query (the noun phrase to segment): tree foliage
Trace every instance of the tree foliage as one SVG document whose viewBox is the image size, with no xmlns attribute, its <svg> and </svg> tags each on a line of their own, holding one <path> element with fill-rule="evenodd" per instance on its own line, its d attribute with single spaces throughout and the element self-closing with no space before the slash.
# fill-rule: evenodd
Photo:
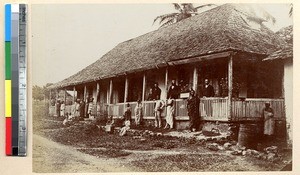
<svg viewBox="0 0 300 175">
<path fill-rule="evenodd" d="M 172 4 L 177 12 L 161 15 L 156 17 L 153 22 L 154 23 L 158 21 L 161 26 L 160 27 L 168 26 L 169 25 L 173 24 L 197 14 L 198 9 L 200 9 L 208 6 L 212 6 L 215 4 L 207 4 L 195 7 L 194 6 L 192 3 L 174 3 Z"/>
<path fill-rule="evenodd" d="M 47 88 L 53 84 L 51 83 L 47 83 L 46 85 L 42 87 L 35 85 L 33 86 L 32 91 L 32 95 L 33 99 L 38 100 L 44 100 L 45 98 L 49 98 L 50 92 L 51 91 Z"/>
</svg>

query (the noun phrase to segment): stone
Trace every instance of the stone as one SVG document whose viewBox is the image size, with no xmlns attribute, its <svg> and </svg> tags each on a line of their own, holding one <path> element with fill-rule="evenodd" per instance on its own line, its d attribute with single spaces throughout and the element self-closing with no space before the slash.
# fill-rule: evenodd
<svg viewBox="0 0 300 175">
<path fill-rule="evenodd" d="M 159 132 L 155 134 L 158 136 L 162 136 L 162 134 L 163 133 Z"/>
<path fill-rule="evenodd" d="M 225 145 L 223 145 L 225 149 L 229 149 L 232 145 L 231 143 L 227 142 L 225 143 L 223 144 Z"/>
<path fill-rule="evenodd" d="M 246 147 L 244 146 L 240 146 L 239 149 L 245 151 L 246 149 Z"/>
<path fill-rule="evenodd" d="M 248 151 L 242 151 L 242 155 L 245 156 L 246 156 L 247 152 Z"/>
<path fill-rule="evenodd" d="M 242 151 L 240 150 L 236 151 L 232 151 L 231 154 L 234 155 L 242 155 Z"/>
<path fill-rule="evenodd" d="M 141 139 L 143 137 L 139 136 L 133 136 L 133 139 Z"/>
<path fill-rule="evenodd" d="M 226 149 L 222 146 L 218 145 L 218 149 L 220 150 L 224 150 Z"/>
<path fill-rule="evenodd" d="M 277 154 L 278 152 L 278 147 L 276 146 L 270 146 L 272 147 L 268 147 L 264 149 L 266 153 L 269 153 L 267 154 L 272 153 L 273 153 Z"/>
<path fill-rule="evenodd" d="M 141 138 L 140 140 L 141 142 L 145 142 L 147 140 L 145 138 Z"/>
<path fill-rule="evenodd" d="M 234 151 L 238 151 L 239 149 L 240 148 L 236 145 L 232 145 L 230 148 L 230 150 Z"/>
<path fill-rule="evenodd" d="M 205 141 L 213 141 L 213 138 L 209 137 L 205 139 L 207 140 Z"/>
<path fill-rule="evenodd" d="M 254 155 L 259 155 L 261 153 L 259 151 L 255 150 L 251 150 L 251 154 Z"/>
<path fill-rule="evenodd" d="M 278 156 L 274 153 L 268 153 L 267 158 L 267 160 L 271 161 L 276 160 L 274 159 Z"/>
<path fill-rule="evenodd" d="M 210 143 L 212 144 L 207 144 L 206 147 L 211 150 L 214 151 L 218 151 L 219 149 L 219 145 L 216 143 Z"/>
</svg>

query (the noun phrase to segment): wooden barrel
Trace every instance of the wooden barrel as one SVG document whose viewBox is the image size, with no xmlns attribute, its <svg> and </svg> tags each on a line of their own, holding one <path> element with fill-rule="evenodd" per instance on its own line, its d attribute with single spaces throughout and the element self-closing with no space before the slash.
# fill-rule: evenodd
<svg viewBox="0 0 300 175">
<path fill-rule="evenodd" d="M 256 149 L 257 148 L 257 144 L 259 140 L 259 138 L 258 125 L 256 124 L 250 123 L 246 123 L 248 124 L 240 124 L 238 138 L 238 145 L 241 146 L 246 146 L 244 147 L 249 148 Z"/>
</svg>

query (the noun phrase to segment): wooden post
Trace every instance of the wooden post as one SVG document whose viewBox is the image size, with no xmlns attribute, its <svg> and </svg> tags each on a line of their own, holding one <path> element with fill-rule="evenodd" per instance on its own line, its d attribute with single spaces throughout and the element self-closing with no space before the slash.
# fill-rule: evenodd
<svg viewBox="0 0 300 175">
<path fill-rule="evenodd" d="M 74 85 L 73 90 L 73 104 L 75 104 L 76 96 L 75 98 L 75 93 L 76 89 Z"/>
<path fill-rule="evenodd" d="M 232 98 L 233 82 L 233 58 L 232 53 L 229 57 L 228 62 L 228 119 L 231 120 L 232 118 Z"/>
<path fill-rule="evenodd" d="M 67 91 L 65 88 L 64 90 L 64 102 L 66 106 L 66 104 Z"/>
<path fill-rule="evenodd" d="M 128 78 L 126 75 L 125 80 L 125 84 L 124 97 L 124 103 L 126 103 L 128 99 L 128 84 L 129 86 L 128 82 Z"/>
<path fill-rule="evenodd" d="M 193 89 L 197 95 L 198 81 L 198 70 L 196 66 L 194 67 L 193 76 Z"/>
<path fill-rule="evenodd" d="M 101 83 L 97 82 L 96 95 L 96 101 L 95 99 L 96 103 L 95 107 L 96 115 L 97 117 L 97 106 L 98 98 L 100 91 L 100 84 Z M 100 102 L 100 98 L 99 96 L 99 100 Z"/>
<path fill-rule="evenodd" d="M 112 104 L 112 96 L 113 86 L 113 82 L 111 78 L 110 82 L 109 93 L 108 101 L 109 99 L 108 103 L 111 104 Z"/>
<path fill-rule="evenodd" d="M 165 78 L 165 91 L 166 89 L 165 95 L 166 100 L 167 99 L 168 91 L 168 67 L 166 67 Z"/>
<path fill-rule="evenodd" d="M 141 99 L 143 103 L 145 101 L 145 97 L 146 83 L 146 73 L 144 73 L 143 76 L 143 84 L 142 95 L 142 99 Z"/>
<path fill-rule="evenodd" d="M 51 106 L 52 94 L 52 90 L 50 88 L 49 94 L 50 98 L 49 96 L 49 106 Z"/>
<path fill-rule="evenodd" d="M 57 89 L 56 92 L 56 101 L 59 100 L 59 89 Z"/>
<path fill-rule="evenodd" d="M 84 86 L 84 102 L 86 100 L 87 96 L 87 88 L 85 84 Z"/>
</svg>

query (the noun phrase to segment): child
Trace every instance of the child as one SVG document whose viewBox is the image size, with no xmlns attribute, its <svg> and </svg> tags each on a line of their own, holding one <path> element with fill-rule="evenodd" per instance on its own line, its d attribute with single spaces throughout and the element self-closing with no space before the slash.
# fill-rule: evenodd
<svg viewBox="0 0 300 175">
<path fill-rule="evenodd" d="M 120 136 L 124 136 L 126 134 L 126 130 L 127 132 L 130 128 L 130 127 L 131 111 L 129 103 L 127 103 L 127 105 L 126 110 L 124 114 L 124 118 L 125 122 L 124 120 L 124 125 L 121 129 L 119 134 Z"/>
<path fill-rule="evenodd" d="M 108 119 L 105 127 L 105 131 L 109 133 L 112 133 L 114 130 L 114 123 L 113 116 L 110 116 Z"/>
</svg>

